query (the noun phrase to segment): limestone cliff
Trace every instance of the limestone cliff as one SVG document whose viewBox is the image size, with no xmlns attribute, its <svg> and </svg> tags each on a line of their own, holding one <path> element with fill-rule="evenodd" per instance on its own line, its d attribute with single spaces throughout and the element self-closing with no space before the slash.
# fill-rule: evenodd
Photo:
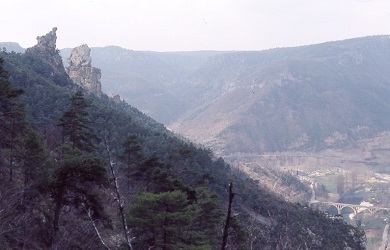
<svg viewBox="0 0 390 250">
<path fill-rule="evenodd" d="M 75 83 L 81 86 L 87 90 L 97 95 L 102 95 L 100 77 L 101 79 L 101 70 L 92 66 L 91 64 L 90 49 L 88 45 L 84 44 L 73 49 L 69 58 L 68 59 L 69 65 L 66 69 L 66 71 L 69 76 L 73 81 Z"/>
<path fill-rule="evenodd" d="M 64 68 L 61 57 L 58 50 L 56 48 L 56 42 L 57 38 L 56 33 L 57 29 L 55 26 L 50 32 L 43 36 L 38 36 L 37 39 L 38 44 L 32 47 L 27 49 L 26 49 L 25 53 L 30 53 L 39 56 L 52 66 L 55 71 L 55 73 L 64 73 Z"/>
</svg>

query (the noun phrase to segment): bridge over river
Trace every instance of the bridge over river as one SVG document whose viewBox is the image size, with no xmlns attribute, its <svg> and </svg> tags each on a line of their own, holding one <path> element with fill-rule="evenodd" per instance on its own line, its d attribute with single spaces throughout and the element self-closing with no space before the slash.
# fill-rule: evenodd
<svg viewBox="0 0 390 250">
<path fill-rule="evenodd" d="M 390 211 L 390 208 L 379 207 L 362 205 L 352 204 L 343 203 L 329 202 L 325 202 L 314 200 L 315 201 L 311 201 L 309 205 L 320 204 L 326 205 L 329 209 L 333 208 L 337 209 L 337 214 L 342 214 L 343 212 L 347 213 L 351 213 L 351 211 L 355 215 L 360 212 L 365 211 L 369 211 L 367 212 L 373 213 L 377 212 L 381 210 L 388 211 Z"/>
</svg>

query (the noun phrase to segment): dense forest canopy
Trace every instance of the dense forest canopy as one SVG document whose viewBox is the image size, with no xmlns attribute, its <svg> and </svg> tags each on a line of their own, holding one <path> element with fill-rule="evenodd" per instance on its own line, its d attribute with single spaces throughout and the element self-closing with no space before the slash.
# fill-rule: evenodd
<svg viewBox="0 0 390 250">
<path fill-rule="evenodd" d="M 32 53 L 9 53 L 2 51 L 0 55 L 0 160 L 0 249 L 220 249 L 228 201 L 228 183 L 234 183 L 233 213 L 230 220 L 226 249 L 364 249 L 364 232 L 344 223 L 341 219 L 329 216 L 299 204 L 291 204 L 276 196 L 238 170 L 233 169 L 220 158 L 215 158 L 211 151 L 176 136 L 161 125 L 125 103 L 116 101 L 104 95 L 100 97 L 85 92 L 72 82 L 63 71 L 56 69 L 39 55 Z"/>
</svg>

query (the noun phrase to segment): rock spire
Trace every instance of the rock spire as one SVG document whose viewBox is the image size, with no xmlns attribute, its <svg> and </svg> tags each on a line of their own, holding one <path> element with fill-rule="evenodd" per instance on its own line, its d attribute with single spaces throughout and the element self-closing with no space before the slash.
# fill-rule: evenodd
<svg viewBox="0 0 390 250">
<path fill-rule="evenodd" d="M 101 70 L 92 66 L 92 60 L 90 56 L 90 48 L 85 44 L 77 47 L 73 49 L 68 60 L 69 66 L 65 69 L 70 78 L 74 81 L 73 82 L 81 86 L 91 92 L 97 95 L 102 95 L 100 77 L 101 79 Z"/>
<path fill-rule="evenodd" d="M 64 73 L 64 68 L 61 57 L 58 50 L 56 48 L 56 42 L 57 38 L 56 33 L 57 29 L 55 26 L 50 32 L 43 36 L 38 36 L 37 39 L 37 44 L 34 46 L 30 48 L 26 49 L 25 53 L 29 53 L 34 54 L 40 57 L 52 66 L 56 73 Z"/>
<path fill-rule="evenodd" d="M 37 39 L 38 43 L 36 46 L 50 49 L 55 50 L 56 48 L 56 40 L 57 38 L 56 33 L 57 29 L 55 26 L 50 32 L 43 36 L 38 36 Z"/>
</svg>

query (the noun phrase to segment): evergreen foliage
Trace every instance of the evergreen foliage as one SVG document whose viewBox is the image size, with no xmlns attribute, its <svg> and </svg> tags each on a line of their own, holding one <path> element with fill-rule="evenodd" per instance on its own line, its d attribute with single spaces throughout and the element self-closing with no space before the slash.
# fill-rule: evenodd
<svg viewBox="0 0 390 250">
<path fill-rule="evenodd" d="M 0 145 L 4 147 L 11 147 L 11 144 L 13 144 L 13 137 L 15 137 L 17 132 L 22 130 L 24 119 L 24 113 L 23 106 L 18 100 L 19 96 L 25 92 L 21 89 L 19 89 L 12 86 L 10 81 L 8 72 L 4 68 L 4 60 L 0 57 L 0 133 Z"/>
<path fill-rule="evenodd" d="M 80 91 L 78 91 L 70 98 L 71 104 L 68 110 L 64 113 L 60 119 L 59 127 L 60 125 L 63 129 L 62 133 L 64 142 L 68 142 L 71 143 L 72 147 L 83 151 L 90 152 L 95 149 L 92 140 L 94 136 L 89 130 L 91 122 L 87 117 L 89 113 L 85 110 L 90 106 L 86 102 L 83 93 Z"/>
<path fill-rule="evenodd" d="M 6 159 L 7 164 L 3 163 L 9 168 L 9 180 L 12 181 L 13 179 L 13 170 L 17 144 L 20 144 L 21 135 L 26 125 L 25 120 L 25 115 L 24 108 L 21 102 L 18 101 L 18 97 L 25 92 L 21 89 L 16 88 L 12 86 L 10 81 L 8 72 L 4 68 L 4 60 L 0 57 L 0 147 L 7 150 L 2 152 L 7 160 Z"/>
<path fill-rule="evenodd" d="M 201 249 L 211 249 L 211 246 L 207 244 L 205 232 L 198 230 L 194 230 L 194 223 L 197 219 L 197 208 L 196 204 L 189 204 L 185 193 L 177 190 L 176 191 L 164 192 L 158 194 L 148 193 L 141 193 L 129 208 L 129 219 L 130 227 L 132 227 L 136 238 L 136 246 L 140 246 L 154 247 L 158 249 L 178 249 L 182 248 Z"/>
<path fill-rule="evenodd" d="M 94 186 L 107 185 L 106 171 L 101 160 L 90 156 L 84 156 L 77 152 L 72 152 L 72 149 L 70 154 L 62 156 L 58 167 L 53 171 L 53 175 L 49 178 L 49 182 L 42 185 L 42 189 L 48 189 L 43 191 L 47 191 L 52 199 L 55 206 L 53 226 L 55 231 L 59 229 L 59 217 L 61 213 L 61 209 L 65 206 L 73 206 L 79 209 L 92 209 L 94 219 L 95 218 L 103 218 L 102 213 L 102 204 L 99 203 L 97 194 L 94 191 Z"/>
</svg>

